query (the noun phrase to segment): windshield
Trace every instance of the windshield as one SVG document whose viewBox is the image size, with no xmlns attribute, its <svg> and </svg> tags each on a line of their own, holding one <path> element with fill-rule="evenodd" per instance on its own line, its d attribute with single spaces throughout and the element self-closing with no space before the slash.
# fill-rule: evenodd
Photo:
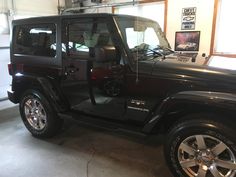
<svg viewBox="0 0 236 177">
<path fill-rule="evenodd" d="M 135 59 L 139 59 L 140 61 L 152 59 L 160 56 L 164 56 L 173 52 L 169 49 L 169 44 L 160 28 L 159 24 L 154 21 L 148 19 L 137 17 L 127 16 L 123 16 L 121 17 L 116 17 L 116 19 L 118 26 L 124 40 L 127 44 Z"/>
</svg>

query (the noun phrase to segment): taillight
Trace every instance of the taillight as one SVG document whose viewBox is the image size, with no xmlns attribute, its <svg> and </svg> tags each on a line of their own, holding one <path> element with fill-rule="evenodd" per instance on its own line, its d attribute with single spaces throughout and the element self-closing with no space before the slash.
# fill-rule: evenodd
<svg viewBox="0 0 236 177">
<path fill-rule="evenodd" d="M 12 64 L 8 64 L 8 69 L 9 75 L 13 75 L 13 71 Z"/>
<path fill-rule="evenodd" d="M 24 68 L 23 65 L 24 64 L 8 64 L 8 71 L 10 75 L 13 75 L 17 73 L 23 73 Z"/>
</svg>

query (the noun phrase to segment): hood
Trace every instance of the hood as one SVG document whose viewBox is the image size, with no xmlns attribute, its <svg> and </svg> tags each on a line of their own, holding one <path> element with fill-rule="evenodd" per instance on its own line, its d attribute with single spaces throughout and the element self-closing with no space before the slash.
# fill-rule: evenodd
<svg viewBox="0 0 236 177">
<path fill-rule="evenodd" d="M 152 73 L 152 77 L 158 77 L 158 79 L 161 75 L 161 78 L 171 80 L 169 81 L 174 82 L 178 85 L 181 85 L 183 91 L 184 90 L 205 91 L 231 93 L 235 93 L 236 91 L 236 72 L 231 70 L 221 69 L 216 68 L 207 66 L 202 66 L 194 64 L 169 63 L 165 62 L 154 63 Z M 173 88 L 174 90 L 177 88 Z"/>
<path fill-rule="evenodd" d="M 217 84 L 221 84 L 230 83 L 234 84 L 235 87 L 236 85 L 236 71 L 224 69 L 217 68 L 208 66 L 196 65 L 197 64 L 178 63 L 168 62 L 164 60 L 165 61 L 160 61 L 153 63 L 151 75 L 160 75 L 178 78 L 185 79 L 183 80 L 205 81 L 209 83 L 216 82 Z"/>
</svg>

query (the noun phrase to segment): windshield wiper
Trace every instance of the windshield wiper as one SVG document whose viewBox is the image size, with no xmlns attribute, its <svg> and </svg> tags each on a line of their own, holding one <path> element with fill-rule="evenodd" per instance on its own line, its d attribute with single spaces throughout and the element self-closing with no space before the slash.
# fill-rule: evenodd
<svg viewBox="0 0 236 177">
<path fill-rule="evenodd" d="M 176 52 L 171 49 L 171 48 L 158 45 L 157 46 L 157 47 L 152 50 L 157 50 L 161 52 L 165 55 L 170 55 L 168 54 L 173 53 Z"/>
<path fill-rule="evenodd" d="M 165 47 L 158 45 L 154 48 L 151 48 L 150 45 L 143 43 L 139 45 L 134 47 L 134 48 L 130 50 L 134 53 L 136 52 L 138 56 L 138 60 L 143 61 L 148 61 L 153 60 L 157 58 L 164 60 L 166 55 L 168 55 L 175 52 L 173 50 L 167 47 Z M 159 58 L 160 57 L 162 58 Z"/>
<path fill-rule="evenodd" d="M 171 54 L 175 52 L 170 48 L 166 47 L 164 47 L 159 45 L 155 48 L 153 49 L 149 49 L 152 50 L 154 52 L 158 53 L 160 57 L 161 56 L 163 57 L 160 59 L 164 60 L 166 56 Z"/>
<path fill-rule="evenodd" d="M 156 50 L 151 49 L 147 49 L 146 54 L 147 57 L 153 57 L 151 58 L 146 59 L 148 60 L 153 60 L 158 57 L 163 56 L 163 54 Z"/>
</svg>

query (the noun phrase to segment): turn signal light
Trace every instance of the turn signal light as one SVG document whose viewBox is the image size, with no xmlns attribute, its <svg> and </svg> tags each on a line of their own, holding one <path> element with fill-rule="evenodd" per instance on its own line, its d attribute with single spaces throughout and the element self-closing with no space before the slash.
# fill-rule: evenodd
<svg viewBox="0 0 236 177">
<path fill-rule="evenodd" d="M 8 69 L 9 75 L 13 75 L 13 71 L 12 64 L 8 64 Z"/>
</svg>

